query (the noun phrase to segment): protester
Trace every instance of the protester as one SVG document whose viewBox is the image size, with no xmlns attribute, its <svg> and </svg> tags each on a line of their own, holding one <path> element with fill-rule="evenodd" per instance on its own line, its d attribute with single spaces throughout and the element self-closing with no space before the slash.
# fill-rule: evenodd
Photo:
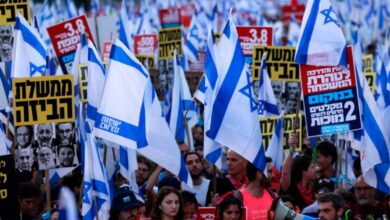
<svg viewBox="0 0 390 220">
<path fill-rule="evenodd" d="M 196 215 L 198 208 L 198 203 L 196 198 L 194 194 L 188 191 L 183 190 L 183 191 L 180 192 L 183 202 L 183 219 L 186 220 L 194 220 L 196 219 Z"/>
<path fill-rule="evenodd" d="M 140 155 L 138 155 L 137 158 L 137 162 L 138 168 L 135 173 L 136 177 L 136 181 L 141 193 L 144 195 L 146 194 L 146 187 L 147 181 L 150 175 L 151 163 L 148 159 Z"/>
<path fill-rule="evenodd" d="M 38 218 L 40 213 L 43 209 L 43 205 L 41 196 L 41 190 L 31 182 L 25 182 L 19 185 L 19 199 L 20 209 L 21 219 L 24 220 Z"/>
<path fill-rule="evenodd" d="M 217 207 L 218 214 L 219 220 L 240 220 L 242 216 L 243 212 L 243 207 L 242 202 L 231 193 L 228 193 L 226 197 L 222 198 Z"/>
<path fill-rule="evenodd" d="M 122 187 L 120 188 L 119 188 L 114 197 L 113 203 L 110 212 L 110 220 L 136 220 L 137 215 L 138 213 L 138 209 L 144 204 L 138 200 L 137 199 L 134 193 L 127 187 Z"/>
<path fill-rule="evenodd" d="M 338 220 L 342 215 L 344 211 L 344 207 L 345 203 L 344 199 L 339 195 L 335 193 L 328 193 L 321 195 L 318 199 L 319 220 Z"/>
<path fill-rule="evenodd" d="M 248 161 L 240 155 L 232 150 L 230 148 L 227 153 L 226 160 L 227 170 L 228 168 L 228 173 L 227 177 L 231 182 L 234 187 L 238 190 L 246 186 L 249 182 L 249 181 L 246 175 L 246 167 L 248 163 Z"/>
<path fill-rule="evenodd" d="M 327 141 L 323 141 L 318 144 L 316 148 L 317 152 L 317 161 L 319 168 L 319 172 L 320 178 L 331 178 L 335 176 L 335 170 L 333 166 L 335 163 L 337 159 L 337 150 L 335 146 L 331 143 Z"/>
<path fill-rule="evenodd" d="M 182 201 L 180 193 L 175 189 L 171 187 L 163 187 L 158 192 L 156 200 L 154 204 L 152 213 L 151 218 L 153 220 L 182 220 L 184 215 Z"/>
</svg>

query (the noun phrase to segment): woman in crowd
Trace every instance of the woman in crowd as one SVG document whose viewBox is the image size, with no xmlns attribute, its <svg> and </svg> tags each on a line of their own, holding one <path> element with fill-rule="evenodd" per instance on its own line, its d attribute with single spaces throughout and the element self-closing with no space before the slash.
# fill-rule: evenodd
<svg viewBox="0 0 390 220">
<path fill-rule="evenodd" d="M 225 198 L 224 197 L 220 203 L 219 202 L 218 208 L 219 220 L 239 220 L 241 219 L 243 206 L 241 201 L 232 194 L 228 194 Z"/>
<path fill-rule="evenodd" d="M 151 217 L 152 220 L 182 220 L 184 215 L 182 201 L 180 193 L 175 189 L 171 187 L 162 187 L 159 191 L 157 195 L 156 202 L 155 200 L 154 204 Z"/>
</svg>

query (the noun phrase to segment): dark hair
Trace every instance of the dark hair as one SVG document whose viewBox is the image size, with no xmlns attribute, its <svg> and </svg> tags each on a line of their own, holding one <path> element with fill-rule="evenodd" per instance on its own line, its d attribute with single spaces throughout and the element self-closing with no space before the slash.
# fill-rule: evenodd
<svg viewBox="0 0 390 220">
<path fill-rule="evenodd" d="M 41 190 L 31 182 L 24 182 L 19 185 L 19 199 L 31 198 L 36 197 L 41 197 Z"/>
<path fill-rule="evenodd" d="M 309 167 L 311 164 L 311 159 L 309 156 L 305 155 L 300 155 L 302 156 L 295 157 L 293 160 L 291 168 L 291 184 L 295 184 L 300 182 L 301 181 L 303 176 L 302 175 L 303 171 L 306 171 Z"/>
<path fill-rule="evenodd" d="M 171 176 L 165 176 L 164 178 L 160 180 L 158 184 L 158 188 L 159 190 L 167 186 L 175 188 L 177 190 L 181 190 L 181 184 L 177 177 Z"/>
<path fill-rule="evenodd" d="M 162 211 L 160 208 L 160 206 L 163 200 L 168 194 L 173 193 L 177 195 L 179 199 L 179 209 L 177 214 L 175 218 L 175 220 L 182 220 L 184 215 L 182 199 L 180 194 L 179 191 L 172 187 L 164 186 L 166 187 L 161 188 L 158 193 L 156 197 L 156 201 L 154 202 L 152 211 L 151 218 L 153 220 L 160 220 L 162 217 Z"/>
<path fill-rule="evenodd" d="M 75 154 L 75 150 L 73 145 L 71 144 L 67 145 L 60 145 L 57 147 L 57 151 L 58 155 L 60 151 L 62 148 L 68 148 L 72 149 L 72 150 Z"/>
<path fill-rule="evenodd" d="M 242 203 L 239 199 L 232 195 L 229 195 L 219 204 L 217 208 L 218 208 L 219 219 L 222 220 L 223 220 L 223 212 L 227 209 L 232 205 L 236 205 L 238 207 L 240 215 L 240 219 L 242 215 L 242 211 L 243 207 Z"/>
<path fill-rule="evenodd" d="M 321 195 L 319 195 L 321 196 L 317 199 L 318 203 L 324 203 L 331 202 L 333 207 L 334 207 L 336 211 L 340 209 L 340 208 L 344 208 L 345 204 L 345 200 L 341 196 L 336 193 L 326 193 Z"/>
<path fill-rule="evenodd" d="M 190 155 L 196 155 L 201 162 L 202 160 L 202 159 L 200 155 L 196 152 L 195 151 L 191 151 L 187 153 L 186 153 L 184 157 L 184 161 L 186 162 L 187 157 Z"/>
<path fill-rule="evenodd" d="M 284 203 L 286 202 L 290 202 L 294 207 L 298 206 L 298 205 L 295 199 L 291 196 L 287 194 L 283 194 L 279 196 L 281 197 L 280 198 Z"/>
<path fill-rule="evenodd" d="M 327 141 L 323 141 L 319 143 L 316 148 L 318 152 L 327 157 L 331 156 L 332 160 L 332 164 L 334 164 L 336 162 L 337 158 L 337 150 L 335 146 L 331 143 Z"/>
<path fill-rule="evenodd" d="M 248 163 L 246 169 L 246 173 L 249 181 L 254 181 L 256 178 L 257 173 L 260 172 L 263 176 L 264 178 L 261 179 L 260 184 L 263 187 L 269 187 L 270 184 L 267 178 L 266 179 L 262 171 L 257 168 L 254 164 L 250 163 Z"/>
<path fill-rule="evenodd" d="M 270 157 L 265 157 L 267 163 L 268 163 L 272 162 L 272 158 Z"/>
<path fill-rule="evenodd" d="M 149 160 L 145 157 L 141 155 L 137 155 L 137 163 L 141 163 L 145 164 L 148 168 L 148 172 L 151 168 L 151 164 L 152 165 L 150 161 L 151 160 Z"/>
<path fill-rule="evenodd" d="M 182 198 L 183 204 L 184 205 L 191 204 L 195 204 L 196 208 L 198 207 L 198 203 L 196 198 L 194 194 L 188 191 L 184 191 L 186 190 L 180 192 Z"/>
</svg>

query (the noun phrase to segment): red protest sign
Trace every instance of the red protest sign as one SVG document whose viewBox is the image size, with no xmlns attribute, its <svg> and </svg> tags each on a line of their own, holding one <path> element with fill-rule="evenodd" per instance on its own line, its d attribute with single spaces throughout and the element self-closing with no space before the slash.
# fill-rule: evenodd
<svg viewBox="0 0 390 220">
<path fill-rule="evenodd" d="M 242 26 L 238 26 L 237 29 L 242 49 L 245 56 L 252 56 L 253 52 L 253 46 L 257 45 L 262 46 L 272 46 L 273 38 L 273 31 L 272 27 L 260 27 Z"/>
<path fill-rule="evenodd" d="M 301 24 L 303 17 L 305 9 L 305 5 L 303 4 L 294 4 L 290 5 L 286 5 L 282 7 L 283 22 L 287 22 L 290 21 L 291 17 L 294 17 L 299 24 Z"/>
<path fill-rule="evenodd" d="M 180 15 L 180 9 L 173 7 L 169 8 L 160 10 L 160 21 L 162 28 L 175 27 L 180 26 L 181 22 Z"/>
<path fill-rule="evenodd" d="M 146 35 L 136 35 L 134 38 L 134 52 L 136 56 L 142 55 L 140 56 L 155 56 L 155 52 L 157 48 L 158 43 L 157 36 L 156 34 L 150 34 Z"/>
<path fill-rule="evenodd" d="M 65 73 L 70 73 L 72 63 L 74 59 L 74 54 L 77 48 L 77 45 L 80 41 L 82 33 L 87 33 L 92 42 L 93 42 L 92 34 L 88 25 L 85 15 L 76 17 L 47 28 L 48 33 L 53 45 L 55 53 L 59 59 L 62 68 Z"/>
<path fill-rule="evenodd" d="M 102 54 L 103 62 L 108 62 L 111 49 L 112 43 L 111 41 L 106 41 L 104 42 L 103 43 L 103 47 Z"/>
<path fill-rule="evenodd" d="M 217 220 L 219 219 L 217 215 L 217 211 L 216 207 L 198 207 L 198 210 L 196 220 Z M 247 210 L 245 206 L 242 210 L 241 220 L 246 220 L 247 218 Z"/>
<path fill-rule="evenodd" d="M 183 27 L 188 29 L 190 25 L 192 17 L 192 16 L 195 12 L 196 7 L 195 4 L 191 3 L 187 4 L 183 4 L 180 9 L 181 22 Z"/>
</svg>

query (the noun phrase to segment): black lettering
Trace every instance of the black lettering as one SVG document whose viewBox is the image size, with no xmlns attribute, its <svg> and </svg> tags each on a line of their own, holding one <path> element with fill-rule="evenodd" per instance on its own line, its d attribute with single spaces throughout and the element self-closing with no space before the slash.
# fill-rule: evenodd
<svg viewBox="0 0 390 220">
<path fill-rule="evenodd" d="M 26 83 L 27 87 L 31 87 L 30 88 L 28 95 L 29 98 L 33 98 L 35 93 L 35 82 L 33 81 L 27 80 Z"/>
<path fill-rule="evenodd" d="M 36 82 L 37 86 L 37 96 L 35 97 L 40 98 L 48 97 L 50 90 L 50 82 L 48 81 L 38 81 Z"/>
<path fill-rule="evenodd" d="M 62 79 L 62 91 L 61 96 L 68 96 L 72 95 L 72 91 L 73 91 L 71 80 L 67 79 Z"/>
<path fill-rule="evenodd" d="M 18 82 L 16 83 L 15 84 L 15 88 L 16 86 L 15 93 L 15 99 L 17 100 L 22 99 L 26 99 L 26 87 L 24 82 Z"/>
<path fill-rule="evenodd" d="M 61 86 L 59 81 L 55 80 L 51 80 L 50 83 L 51 90 L 51 94 L 52 98 L 54 96 L 60 96 L 61 94 Z"/>
<path fill-rule="evenodd" d="M 38 103 L 38 100 L 30 100 L 29 103 L 30 107 L 31 107 L 32 121 L 37 121 L 38 119 L 37 105 L 40 104 L 42 105 L 42 102 Z M 44 101 L 43 104 L 45 105 Z M 42 110 L 42 107 L 41 108 Z"/>
<path fill-rule="evenodd" d="M 28 107 L 29 105 L 28 101 L 20 101 L 15 103 L 15 107 L 21 107 L 23 112 L 24 113 L 22 114 L 21 110 L 16 110 L 16 121 L 19 122 L 25 121 L 29 121 L 29 111 Z M 23 118 L 22 115 L 24 116 Z"/>
<path fill-rule="evenodd" d="M 15 15 L 16 17 L 15 9 L 14 5 L 8 5 L 7 7 L 6 5 L 6 10 L 9 10 L 10 12 L 10 17 L 5 20 L 8 22 L 14 22 L 16 19 Z"/>
<path fill-rule="evenodd" d="M 48 120 L 53 120 L 58 119 L 60 118 L 58 113 L 57 104 L 57 100 L 55 99 L 48 99 L 47 101 L 47 105 L 52 105 L 52 114 L 48 114 L 47 117 Z"/>
<path fill-rule="evenodd" d="M 62 107 L 60 108 L 60 112 L 61 118 L 73 118 L 74 112 L 73 114 L 72 98 L 61 98 L 60 100 L 59 98 L 59 103 L 62 104 L 66 104 L 66 107 Z M 66 113 L 67 113 L 65 117 L 65 114 L 64 109 L 66 109 Z"/>
</svg>

